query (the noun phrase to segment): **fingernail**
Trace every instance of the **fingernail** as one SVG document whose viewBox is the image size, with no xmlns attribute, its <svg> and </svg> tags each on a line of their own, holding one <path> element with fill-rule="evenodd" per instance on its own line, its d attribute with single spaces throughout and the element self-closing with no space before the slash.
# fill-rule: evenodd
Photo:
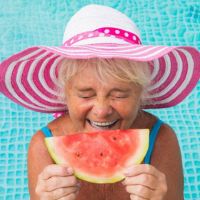
<svg viewBox="0 0 200 200">
<path fill-rule="evenodd" d="M 69 174 L 73 174 L 73 168 L 69 167 L 68 169 L 67 167 L 67 173 Z"/>
<path fill-rule="evenodd" d="M 79 188 L 81 187 L 81 183 L 79 181 L 77 184 L 78 189 Z"/>
</svg>

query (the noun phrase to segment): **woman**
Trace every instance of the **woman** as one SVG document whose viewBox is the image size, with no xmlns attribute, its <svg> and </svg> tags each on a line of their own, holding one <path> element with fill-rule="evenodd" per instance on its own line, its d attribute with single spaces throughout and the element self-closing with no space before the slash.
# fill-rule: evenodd
<svg viewBox="0 0 200 200">
<path fill-rule="evenodd" d="M 149 82 L 149 73 L 146 63 L 134 63 L 127 60 L 105 60 L 92 59 L 88 60 L 79 60 L 65 61 L 61 67 L 59 79 L 64 89 L 66 103 L 68 106 L 68 112 L 47 125 L 54 136 L 69 134 L 76 132 L 89 132 L 110 129 L 151 128 L 158 123 L 158 118 L 141 110 L 141 103 L 145 94 L 145 89 Z M 171 128 L 167 125 L 163 124 L 160 129 L 152 157 L 151 165 L 142 165 L 134 166 L 127 171 L 127 177 L 123 182 L 124 186 L 120 183 L 109 185 L 98 185 L 82 182 L 80 187 L 80 182 L 73 176 L 73 172 L 70 166 L 58 166 L 54 165 L 44 143 L 44 133 L 40 130 L 34 135 L 30 144 L 28 160 L 30 195 L 36 200 L 36 194 L 42 199 L 116 199 L 141 199 L 173 199 L 183 199 L 183 179 L 180 153 L 177 140 L 175 135 Z"/>
<path fill-rule="evenodd" d="M 175 47 L 147 46 L 141 45 L 138 29 L 131 20 L 118 11 L 108 7 L 96 5 L 90 5 L 83 8 L 72 17 L 66 28 L 62 47 L 31 47 L 2 62 L 1 66 L 4 70 L 1 74 L 1 91 L 7 96 L 17 103 L 35 111 L 51 113 L 63 111 L 61 116 L 49 123 L 46 128 L 38 131 L 33 137 L 30 143 L 28 157 L 28 169 L 30 196 L 33 200 L 42 199 L 65 199 L 69 200 L 76 199 L 80 200 L 87 199 L 122 199 L 179 200 L 183 199 L 183 176 L 179 146 L 174 131 L 155 116 L 143 110 L 143 108 L 159 108 L 173 106 L 182 101 L 189 93 L 196 84 L 199 78 L 199 52 L 191 47 Z M 109 129 L 128 129 L 131 128 L 147 128 L 151 130 L 150 137 L 150 148 L 142 164 L 130 167 L 125 173 L 126 177 L 124 181 L 114 184 L 97 185 L 77 180 L 73 174 L 73 169 L 69 166 L 61 166 L 54 164 L 45 146 L 44 141 L 46 131 L 54 136 L 69 134 L 76 132 L 86 132 Z"/>
</svg>

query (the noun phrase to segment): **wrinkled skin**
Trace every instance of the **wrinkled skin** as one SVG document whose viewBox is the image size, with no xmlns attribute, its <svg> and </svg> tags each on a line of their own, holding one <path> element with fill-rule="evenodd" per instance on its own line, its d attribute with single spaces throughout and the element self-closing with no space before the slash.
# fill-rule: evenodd
<svg viewBox="0 0 200 200">
<path fill-rule="evenodd" d="M 112 200 L 120 199 L 127 200 L 170 200 L 174 199 L 179 200 L 183 200 L 182 193 L 182 173 L 180 153 L 177 141 L 174 132 L 166 125 L 162 125 L 153 154 L 152 159 L 152 165 L 148 165 L 144 164 L 133 166 L 127 170 L 125 181 L 114 184 L 92 184 L 82 181 L 78 181 L 70 170 L 70 166 L 64 166 L 54 165 L 52 160 L 48 153 L 44 143 L 44 137 L 40 130 L 34 135 L 30 143 L 28 160 L 29 178 L 29 187 L 31 199 L 52 200 L 103 200 L 101 199 Z M 156 120 L 155 116 L 146 113 L 140 110 L 141 96 L 142 92 L 139 86 L 132 84 L 118 81 L 112 78 L 105 83 L 100 82 L 94 70 L 87 68 L 80 73 L 76 75 L 71 79 L 66 87 L 66 102 L 68 106 L 69 113 L 55 120 L 48 125 L 55 136 L 67 134 L 74 132 L 86 132 L 110 129 L 147 128 L 151 129 Z M 111 123 L 111 126 L 103 126 L 103 123 Z"/>
</svg>

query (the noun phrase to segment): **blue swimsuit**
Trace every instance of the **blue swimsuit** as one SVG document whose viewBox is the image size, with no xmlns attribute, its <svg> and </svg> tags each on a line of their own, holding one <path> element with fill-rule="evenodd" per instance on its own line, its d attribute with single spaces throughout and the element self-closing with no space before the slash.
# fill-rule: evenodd
<svg viewBox="0 0 200 200">
<path fill-rule="evenodd" d="M 149 148 L 147 153 L 144 159 L 144 163 L 146 164 L 150 164 L 151 162 L 151 157 L 153 150 L 156 138 L 160 128 L 163 123 L 162 121 L 158 119 L 154 125 L 153 126 L 151 130 L 150 135 Z M 49 128 L 48 127 L 44 127 L 40 130 L 44 133 L 45 137 L 51 137 L 53 136 Z"/>
</svg>

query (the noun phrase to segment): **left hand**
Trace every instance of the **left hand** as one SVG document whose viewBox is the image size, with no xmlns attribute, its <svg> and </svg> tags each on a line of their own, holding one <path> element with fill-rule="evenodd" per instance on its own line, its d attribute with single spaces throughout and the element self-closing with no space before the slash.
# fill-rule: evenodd
<svg viewBox="0 0 200 200">
<path fill-rule="evenodd" d="M 126 191 L 131 194 L 130 195 L 130 199 L 133 200 L 163 200 L 164 197 L 167 192 L 167 183 L 165 175 L 157 169 L 151 165 L 145 164 L 141 164 L 139 165 L 135 165 L 131 167 L 129 167 L 125 173 L 126 178 L 125 179 L 122 183 L 126 186 Z"/>
</svg>

